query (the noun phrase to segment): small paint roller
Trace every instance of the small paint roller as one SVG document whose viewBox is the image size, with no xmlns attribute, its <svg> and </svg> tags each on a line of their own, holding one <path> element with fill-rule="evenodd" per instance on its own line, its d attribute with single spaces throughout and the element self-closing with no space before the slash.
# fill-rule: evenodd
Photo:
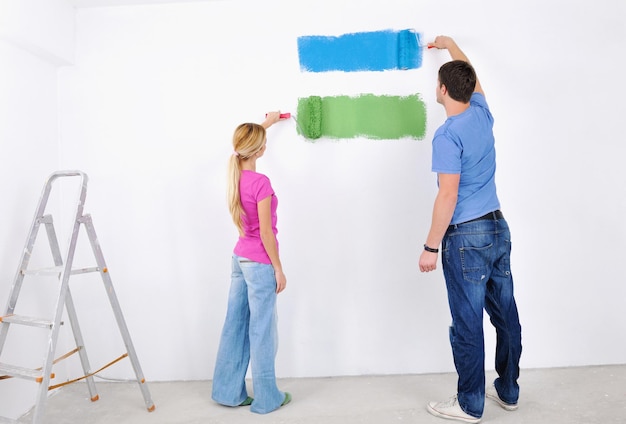
<svg viewBox="0 0 626 424">
<path fill-rule="evenodd" d="M 297 125 L 298 133 L 309 139 L 319 139 L 322 135 L 322 98 L 319 96 L 310 96 L 308 97 L 299 99 L 298 104 L 297 113 L 298 119 L 294 118 Z"/>
<path fill-rule="evenodd" d="M 422 43 L 421 40 L 420 34 L 411 29 L 407 29 L 398 32 L 398 49 L 397 53 L 398 61 L 397 67 L 402 70 L 413 69 L 420 66 L 421 61 L 419 58 L 421 55 L 420 50 L 426 48 L 430 49 L 435 47 L 433 46 Z"/>
<path fill-rule="evenodd" d="M 417 68 L 422 61 L 418 58 L 421 56 L 420 51 L 421 49 L 426 48 L 430 49 L 435 47 L 427 44 L 423 44 L 419 33 L 411 29 L 398 31 L 398 49 L 397 53 L 398 61 L 398 69 L 406 70 Z"/>
<path fill-rule="evenodd" d="M 403 30 L 398 32 L 398 69 L 404 70 L 409 69 L 411 59 L 415 54 L 419 45 L 417 37 L 417 34 L 410 30 Z"/>
</svg>

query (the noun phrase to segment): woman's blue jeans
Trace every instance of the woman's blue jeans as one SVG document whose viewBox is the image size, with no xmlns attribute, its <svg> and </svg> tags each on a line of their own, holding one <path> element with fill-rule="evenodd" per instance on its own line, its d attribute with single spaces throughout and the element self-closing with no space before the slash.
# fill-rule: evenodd
<svg viewBox="0 0 626 424">
<path fill-rule="evenodd" d="M 450 226 L 442 242 L 442 265 L 448 293 L 448 298 L 452 319 L 449 335 L 458 379 L 457 395 L 460 406 L 467 413 L 476 417 L 482 417 L 485 398 L 485 387 L 483 309 L 487 311 L 496 330 L 497 339 L 495 359 L 495 367 L 498 377 L 494 383 L 500 398 L 508 403 L 516 404 L 519 396 L 519 362 L 522 350 L 521 339 L 521 329 L 513 289 L 513 281 L 510 265 L 511 239 L 508 225 L 505 219 L 475 221 Z"/>
<path fill-rule="evenodd" d="M 248 396 L 245 380 L 249 362 L 251 366 L 254 396 L 250 411 L 263 414 L 270 412 L 280 407 L 286 395 L 277 388 L 275 373 L 275 359 L 278 344 L 276 302 L 276 280 L 272 265 L 259 263 L 234 255 L 232 261 L 232 272 L 226 319 L 223 328 L 215 367 L 212 391 L 212 399 L 225 406 L 239 406 Z"/>
</svg>

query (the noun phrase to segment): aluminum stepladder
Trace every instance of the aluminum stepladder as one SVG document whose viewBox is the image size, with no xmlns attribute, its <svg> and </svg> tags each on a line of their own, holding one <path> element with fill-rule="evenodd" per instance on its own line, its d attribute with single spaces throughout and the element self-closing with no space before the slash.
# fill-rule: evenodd
<svg viewBox="0 0 626 424">
<path fill-rule="evenodd" d="M 47 329 L 49 333 L 48 345 L 41 368 L 32 369 L 0 363 L 0 373 L 4 378 L 15 377 L 34 381 L 39 383 L 32 424 L 41 424 L 44 418 L 45 406 L 49 390 L 58 386 L 50 386 L 54 357 L 64 310 L 66 310 L 76 344 L 74 352 L 78 352 L 84 375 L 75 381 L 85 378 L 92 402 L 98 400 L 98 395 L 84 344 L 69 286 L 70 275 L 92 272 L 98 272 L 101 276 L 127 352 L 109 365 L 127 356 L 131 362 L 148 411 L 155 409 L 113 286 L 90 215 L 83 213 L 88 181 L 87 175 L 80 171 L 59 171 L 50 175 L 45 184 L 31 227 L 5 310 L 0 320 L 0 356 L 3 350 L 10 326 L 15 325 L 22 325 Z M 51 214 L 45 214 L 47 204 L 53 184 L 57 179 L 66 177 L 80 178 L 80 183 L 75 217 L 66 253 L 64 258 L 61 254 Z M 60 289 L 52 320 L 14 314 L 19 295 L 26 275 L 58 275 Z M 28 266 L 41 223 L 45 226 L 55 266 L 47 269 L 29 270 Z M 96 261 L 97 266 L 89 268 L 72 269 L 80 226 L 84 226 Z M 0 422 L 17 422 L 14 420 L 0 417 Z"/>
</svg>

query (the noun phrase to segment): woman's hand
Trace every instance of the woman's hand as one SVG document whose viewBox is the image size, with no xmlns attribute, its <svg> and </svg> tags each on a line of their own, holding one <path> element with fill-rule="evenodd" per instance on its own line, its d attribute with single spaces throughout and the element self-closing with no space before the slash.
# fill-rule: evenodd
<svg viewBox="0 0 626 424">
<path fill-rule="evenodd" d="M 282 292 L 286 287 L 286 277 L 282 270 L 277 270 L 276 272 L 275 270 L 276 284 L 276 293 L 278 294 Z"/>
<path fill-rule="evenodd" d="M 273 111 L 275 112 L 270 112 L 266 113 L 266 118 L 264 122 L 261 125 L 266 129 L 273 125 L 275 123 L 281 120 L 280 115 L 280 111 Z"/>
</svg>

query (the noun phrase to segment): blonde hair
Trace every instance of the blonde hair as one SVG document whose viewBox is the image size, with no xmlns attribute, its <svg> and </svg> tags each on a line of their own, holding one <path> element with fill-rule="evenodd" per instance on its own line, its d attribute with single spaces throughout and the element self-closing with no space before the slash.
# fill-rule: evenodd
<svg viewBox="0 0 626 424">
<path fill-rule="evenodd" d="M 256 154 L 263 148 L 266 137 L 266 132 L 264 127 L 258 124 L 252 123 L 245 123 L 238 126 L 235 130 L 233 137 L 233 147 L 234 151 L 229 160 L 228 173 L 228 201 L 229 209 L 234 223 L 238 229 L 241 236 L 243 232 L 242 216 L 245 215 L 241 202 L 239 187 L 241 172 L 241 161 L 248 159 Z"/>
</svg>

